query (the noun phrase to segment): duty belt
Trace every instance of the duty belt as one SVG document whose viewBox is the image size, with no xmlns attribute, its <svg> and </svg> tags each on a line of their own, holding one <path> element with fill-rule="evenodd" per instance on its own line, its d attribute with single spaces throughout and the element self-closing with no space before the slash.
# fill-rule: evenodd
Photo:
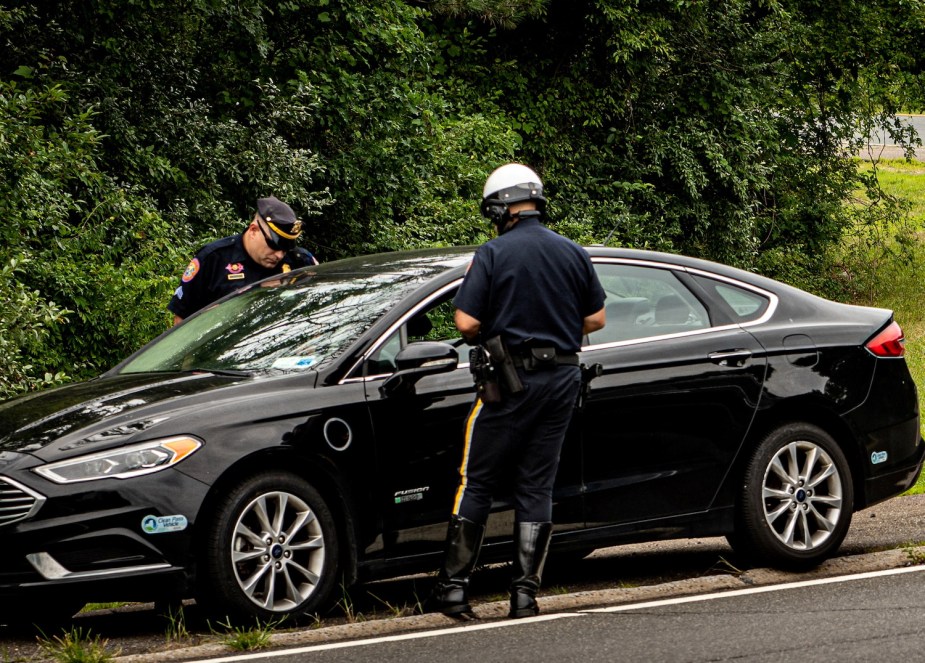
<svg viewBox="0 0 925 663">
<path fill-rule="evenodd" d="M 540 358 L 530 354 L 529 349 L 521 354 L 512 354 L 512 361 L 515 367 L 522 368 L 529 370 L 540 370 L 546 364 L 564 365 L 577 366 L 580 364 L 578 354 L 574 353 L 563 354 L 555 353 L 554 355 L 551 353 L 542 360 L 536 361 Z"/>
</svg>

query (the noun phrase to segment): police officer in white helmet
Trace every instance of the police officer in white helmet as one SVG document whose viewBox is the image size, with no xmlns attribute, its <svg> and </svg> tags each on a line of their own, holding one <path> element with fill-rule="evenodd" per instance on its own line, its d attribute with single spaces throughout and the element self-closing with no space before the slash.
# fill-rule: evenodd
<svg viewBox="0 0 925 663">
<path fill-rule="evenodd" d="M 464 618 L 474 617 L 467 596 L 468 581 L 478 557 L 493 496 L 503 486 L 513 493 L 515 510 L 513 571 L 510 616 L 516 618 L 538 614 L 536 597 L 552 532 L 552 492 L 561 448 L 579 393 L 581 378 L 578 355 L 583 335 L 604 327 L 604 293 L 587 253 L 579 246 L 542 225 L 546 202 L 540 177 L 529 167 L 512 162 L 493 171 L 485 183 L 480 211 L 495 225 L 498 236 L 479 248 L 454 301 L 456 327 L 470 343 L 484 346 L 497 373 L 509 373 L 494 392 L 480 389 L 468 417 L 460 478 L 448 526 L 445 558 L 434 590 L 425 603 L 424 610 Z M 500 398 L 488 395 L 500 391 Z"/>
</svg>

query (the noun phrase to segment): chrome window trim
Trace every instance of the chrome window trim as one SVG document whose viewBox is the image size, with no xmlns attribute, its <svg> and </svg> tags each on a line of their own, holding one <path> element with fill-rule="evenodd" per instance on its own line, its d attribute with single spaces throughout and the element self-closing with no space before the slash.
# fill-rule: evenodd
<svg viewBox="0 0 925 663">
<path fill-rule="evenodd" d="M 374 353 L 404 324 L 411 318 L 423 309 L 427 308 L 429 304 L 449 291 L 457 287 L 462 283 L 463 277 L 460 277 L 435 291 L 421 301 L 398 320 L 387 328 L 386 330 L 349 369 L 345 375 L 351 375 Z M 342 378 L 338 384 L 345 384 L 369 382 L 386 378 L 393 373 L 385 373 L 362 377 Z M 467 367 L 469 363 L 460 363 L 457 368 Z"/>
<path fill-rule="evenodd" d="M 642 259 L 598 256 L 591 256 L 592 264 L 620 264 L 684 272 L 724 282 L 767 298 L 769 302 L 767 309 L 759 318 L 746 322 L 714 326 L 682 332 L 582 346 L 581 352 L 626 346 L 710 333 L 750 327 L 767 322 L 773 315 L 779 303 L 779 298 L 775 293 L 731 277 L 693 267 Z M 378 350 L 395 331 L 409 319 L 436 299 L 457 286 L 463 281 L 461 277 L 442 287 L 423 300 L 388 328 L 351 367 L 347 375 L 354 373 L 372 354 Z M 385 373 L 362 377 L 344 378 L 338 384 L 360 383 L 380 380 L 388 377 L 392 373 Z M 466 368 L 469 363 L 459 363 L 458 368 Z"/>
<path fill-rule="evenodd" d="M 753 292 L 768 299 L 769 303 L 767 309 L 760 317 L 750 321 L 741 323 L 733 323 L 680 332 L 582 346 L 581 352 L 620 347 L 677 338 L 700 335 L 713 332 L 747 328 L 767 322 L 773 315 L 779 303 L 778 295 L 764 289 L 733 278 L 696 268 L 653 261 L 627 258 L 605 257 L 592 257 L 592 263 L 597 264 L 621 264 L 654 268 L 672 271 L 679 271 L 725 282 L 739 288 Z"/>
</svg>

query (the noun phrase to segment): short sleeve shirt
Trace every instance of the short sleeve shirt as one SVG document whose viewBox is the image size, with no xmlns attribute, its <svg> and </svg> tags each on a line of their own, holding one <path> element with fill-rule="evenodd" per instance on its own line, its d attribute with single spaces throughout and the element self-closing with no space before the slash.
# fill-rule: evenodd
<svg viewBox="0 0 925 663">
<path fill-rule="evenodd" d="M 526 218 L 518 222 L 511 230 L 479 247 L 454 301 L 456 307 L 481 322 L 481 334 L 486 339 L 500 334 L 511 350 L 529 346 L 544 347 L 555 346 L 560 353 L 577 352 L 581 347 L 583 322 L 586 317 L 600 310 L 604 304 L 604 292 L 587 252 L 577 244 L 547 228 L 537 219 Z"/>
<path fill-rule="evenodd" d="M 236 235 L 218 240 L 203 247 L 194 257 L 186 268 L 181 278 L 180 283 L 168 305 L 168 309 L 180 318 L 185 318 L 224 296 L 244 286 L 266 277 L 281 273 L 284 269 L 285 259 L 273 269 L 266 268 L 253 261 L 245 250 L 242 235 Z"/>
</svg>

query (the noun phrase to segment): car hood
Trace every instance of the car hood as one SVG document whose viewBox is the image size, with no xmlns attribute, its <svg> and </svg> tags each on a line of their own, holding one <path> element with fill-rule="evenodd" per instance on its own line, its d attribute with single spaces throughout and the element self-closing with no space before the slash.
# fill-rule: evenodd
<svg viewBox="0 0 925 663">
<path fill-rule="evenodd" d="M 175 412 L 177 406 L 171 402 L 185 397 L 184 405 L 192 406 L 209 398 L 205 395 L 217 388 L 244 381 L 249 378 L 220 376 L 209 373 L 175 373 L 171 374 L 133 374 L 100 378 L 16 398 L 0 404 L 0 452 L 36 453 L 56 441 L 61 442 L 60 451 L 107 446 L 143 431 L 169 419 Z"/>
</svg>

